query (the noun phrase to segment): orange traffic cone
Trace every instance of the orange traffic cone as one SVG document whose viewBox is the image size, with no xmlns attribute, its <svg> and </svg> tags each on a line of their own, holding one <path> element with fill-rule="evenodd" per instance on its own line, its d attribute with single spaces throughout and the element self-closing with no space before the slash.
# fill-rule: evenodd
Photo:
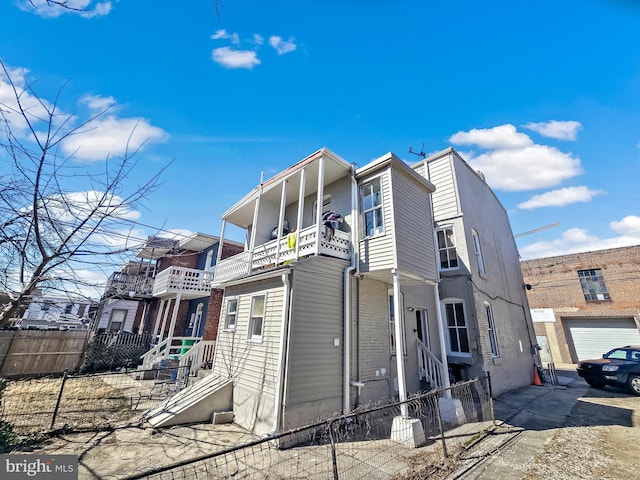
<svg viewBox="0 0 640 480">
<path fill-rule="evenodd" d="M 533 385 L 538 386 L 542 386 L 542 383 L 540 378 L 538 374 L 537 368 L 534 365 L 533 374 Z"/>
</svg>

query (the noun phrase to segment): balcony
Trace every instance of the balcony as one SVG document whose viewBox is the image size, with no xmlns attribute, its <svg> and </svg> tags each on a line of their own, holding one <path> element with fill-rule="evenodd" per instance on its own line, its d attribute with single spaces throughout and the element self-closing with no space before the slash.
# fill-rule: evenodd
<svg viewBox="0 0 640 480">
<path fill-rule="evenodd" d="M 299 245 L 290 247 L 287 237 L 274 240 L 256 247 L 253 252 L 247 251 L 221 261 L 217 264 L 213 281 L 217 284 L 246 276 L 256 272 L 286 264 L 316 253 L 317 235 L 318 230 L 315 224 L 300 231 L 296 241 Z M 317 250 L 318 254 L 344 259 L 349 259 L 351 255 L 350 240 L 350 235 L 337 229 L 330 240 L 322 227 L 320 231 L 320 243 Z"/>
<path fill-rule="evenodd" d="M 211 293 L 214 272 L 187 268 L 183 267 L 171 266 L 157 274 L 153 287 L 153 297 L 160 297 L 181 294 L 183 298 L 188 299 L 203 297 L 207 296 Z"/>
<path fill-rule="evenodd" d="M 109 277 L 105 291 L 105 296 L 110 297 L 124 297 L 133 299 L 148 298 L 152 296 L 154 281 L 153 277 L 119 272 L 115 272 Z"/>
</svg>

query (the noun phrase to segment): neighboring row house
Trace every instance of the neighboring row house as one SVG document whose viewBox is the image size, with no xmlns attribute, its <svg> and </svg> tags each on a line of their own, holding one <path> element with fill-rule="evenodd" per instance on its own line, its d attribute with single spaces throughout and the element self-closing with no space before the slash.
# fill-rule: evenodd
<svg viewBox="0 0 640 480">
<path fill-rule="evenodd" d="M 149 367 L 173 354 L 177 355 L 184 354 L 187 348 L 203 342 L 213 343 L 216 339 L 222 294 L 222 290 L 212 288 L 213 272 L 216 260 L 240 252 L 243 246 L 228 241 L 222 250 L 217 237 L 200 233 L 196 233 L 178 241 L 161 237 L 150 237 L 135 255 L 141 260 L 128 262 L 110 276 L 102 299 L 100 312 L 94 324 L 94 330 L 101 332 L 127 332 L 153 335 L 155 347 L 145 357 L 145 367 Z"/>
<path fill-rule="evenodd" d="M 449 386 L 451 382 L 491 374 L 496 394 L 531 383 L 537 352 L 518 256 L 506 212 L 485 182 L 453 149 L 444 150 L 411 166 L 390 153 L 358 169 L 325 148 L 320 150 L 256 187 L 223 214 L 222 239 L 227 223 L 247 230 L 246 250 L 216 262 L 213 285 L 225 290 L 212 375 L 146 413 L 150 424 L 160 426 L 210 420 L 212 412 L 232 411 L 238 424 L 258 434 L 286 430 L 338 412 L 347 412 L 361 404 L 405 398 L 413 392 Z"/>
<path fill-rule="evenodd" d="M 631 344 L 640 345 L 640 246 L 630 246 L 523 261 L 521 265 L 524 279 L 528 286 L 528 298 L 532 313 L 537 340 L 543 362 L 553 362 L 559 364 L 571 364 L 590 358 L 599 358 L 610 349 Z"/>
<path fill-rule="evenodd" d="M 37 289 L 32 294 L 20 321 L 16 324 L 18 328 L 25 329 L 47 329 L 51 330 L 66 329 L 86 329 L 95 313 L 97 308 L 96 302 L 85 298 L 63 295 L 57 295 L 45 294 Z"/>
</svg>

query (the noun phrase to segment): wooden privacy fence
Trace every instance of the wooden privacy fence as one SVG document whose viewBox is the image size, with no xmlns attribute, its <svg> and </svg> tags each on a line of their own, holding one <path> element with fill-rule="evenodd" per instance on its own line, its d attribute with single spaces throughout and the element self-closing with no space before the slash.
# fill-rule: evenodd
<svg viewBox="0 0 640 480">
<path fill-rule="evenodd" d="M 7 330 L 0 332 L 0 376 L 6 377 L 14 376 L 61 373 L 67 370 L 72 371 L 76 370 L 82 358 L 85 346 L 90 332 L 86 330 L 59 330 L 40 331 L 36 330 Z"/>
</svg>

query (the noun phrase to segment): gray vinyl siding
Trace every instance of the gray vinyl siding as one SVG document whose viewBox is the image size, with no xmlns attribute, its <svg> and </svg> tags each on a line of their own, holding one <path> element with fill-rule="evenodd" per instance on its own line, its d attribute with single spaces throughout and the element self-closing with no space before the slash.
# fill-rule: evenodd
<svg viewBox="0 0 640 480">
<path fill-rule="evenodd" d="M 326 257 L 317 257 L 299 262 L 295 265 L 293 274 L 289 353 L 287 361 L 287 376 L 286 399 L 288 407 L 305 403 L 325 401 L 324 407 L 331 410 L 323 413 L 332 414 L 341 409 L 343 368 L 343 271 L 348 265 L 347 261 Z M 338 339 L 339 345 L 334 346 L 334 339 Z M 333 398 L 335 402 L 325 402 Z M 312 415 L 320 413 L 315 411 Z"/>
<path fill-rule="evenodd" d="M 395 239 L 397 251 L 397 268 L 430 279 L 438 279 L 438 274 L 435 259 L 435 251 L 430 196 L 425 187 L 410 179 L 401 171 L 393 170 L 392 181 L 394 218 L 395 226 Z"/>
<path fill-rule="evenodd" d="M 389 169 L 387 169 L 379 175 L 373 175 L 363 179 L 359 183 L 359 187 L 377 178 L 381 178 L 381 188 L 383 203 L 384 233 L 366 238 L 362 238 L 364 228 L 362 218 L 360 219 L 361 238 L 359 247 L 360 257 L 360 271 L 365 272 L 395 268 L 396 264 L 392 212 L 393 204 Z"/>
<path fill-rule="evenodd" d="M 456 181 L 451 155 L 447 155 L 439 159 L 428 162 L 428 174 L 427 178 L 437 187 L 432 197 L 434 220 L 440 220 L 455 217 L 461 215 L 461 211 L 456 186 Z"/>
<path fill-rule="evenodd" d="M 280 277 L 249 283 L 240 286 L 226 287 L 213 370 L 214 374 L 226 378 L 232 378 L 234 383 L 234 409 L 237 423 L 255 432 L 266 432 L 270 427 L 273 420 L 275 391 L 278 371 L 278 359 L 283 310 L 284 288 Z M 262 342 L 257 344 L 247 340 L 247 336 L 252 296 L 265 294 L 266 298 Z M 236 326 L 234 331 L 224 330 L 224 320 L 226 313 L 227 298 L 238 298 Z"/>
</svg>

